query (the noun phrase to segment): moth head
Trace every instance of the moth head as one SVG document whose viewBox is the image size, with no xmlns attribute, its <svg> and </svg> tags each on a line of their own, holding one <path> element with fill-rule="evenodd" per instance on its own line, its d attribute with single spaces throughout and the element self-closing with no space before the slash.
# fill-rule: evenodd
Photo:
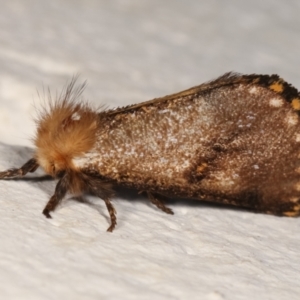
<svg viewBox="0 0 300 300">
<path fill-rule="evenodd" d="M 74 100 L 71 96 L 73 86 L 71 86 L 71 91 L 67 88 L 63 98 L 50 103 L 47 107 L 42 109 L 36 121 L 37 125 L 37 132 L 34 140 L 36 148 L 36 158 L 40 166 L 44 168 L 45 172 L 53 176 L 57 176 L 64 171 L 69 171 L 74 169 L 72 162 L 73 158 L 82 156 L 86 152 L 90 150 L 94 146 L 96 139 L 96 133 L 99 120 L 98 113 L 94 111 L 85 103 Z"/>
</svg>

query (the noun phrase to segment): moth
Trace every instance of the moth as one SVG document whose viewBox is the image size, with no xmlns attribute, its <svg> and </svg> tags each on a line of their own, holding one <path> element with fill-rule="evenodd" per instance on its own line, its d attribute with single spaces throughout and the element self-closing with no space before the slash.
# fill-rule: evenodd
<svg viewBox="0 0 300 300">
<path fill-rule="evenodd" d="M 160 209 L 169 214 L 173 214 L 172 210 L 163 203 L 162 199 L 176 197 L 208 201 L 237 206 L 261 213 L 298 217 L 300 209 L 300 96 L 297 90 L 277 75 L 243 75 L 235 73 L 227 73 L 217 79 L 175 94 L 120 108 L 96 110 L 80 98 L 84 86 L 76 87 L 76 80 L 72 80 L 56 100 L 49 100 L 49 104 L 42 108 L 36 121 L 37 129 L 34 141 L 36 149 L 33 158 L 19 168 L 10 169 L 0 173 L 0 178 L 5 179 L 24 176 L 29 172 L 34 172 L 40 165 L 49 174 L 58 180 L 54 193 L 42 213 L 48 218 L 68 192 L 74 195 L 80 195 L 85 192 L 89 192 L 103 199 L 109 212 L 111 223 L 107 231 L 113 231 L 117 223 L 115 209 L 111 202 L 115 186 L 123 186 L 147 193 L 150 201 Z"/>
</svg>

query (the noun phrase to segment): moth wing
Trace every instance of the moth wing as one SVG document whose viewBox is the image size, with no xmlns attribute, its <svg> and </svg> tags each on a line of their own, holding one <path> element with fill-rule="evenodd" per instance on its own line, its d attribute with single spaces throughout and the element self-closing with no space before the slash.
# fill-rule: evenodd
<svg viewBox="0 0 300 300">
<path fill-rule="evenodd" d="M 144 107 L 145 108 L 148 106 L 157 106 L 163 102 L 171 101 L 175 99 L 193 96 L 193 97 L 210 90 L 226 85 L 232 84 L 235 82 L 239 82 L 245 76 L 238 73 L 228 72 L 214 80 L 202 84 L 174 94 L 168 95 L 150 100 L 135 104 L 131 105 L 110 110 L 106 112 L 108 115 L 112 115 L 134 111 Z"/>
</svg>

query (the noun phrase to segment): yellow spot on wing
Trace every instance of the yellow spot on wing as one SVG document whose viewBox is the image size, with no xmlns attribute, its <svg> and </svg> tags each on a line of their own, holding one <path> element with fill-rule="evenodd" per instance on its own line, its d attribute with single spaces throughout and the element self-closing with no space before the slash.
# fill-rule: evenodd
<svg viewBox="0 0 300 300">
<path fill-rule="evenodd" d="M 284 89 L 284 88 L 281 82 L 275 82 L 269 86 L 269 88 L 276 92 L 281 93 Z"/>
<path fill-rule="evenodd" d="M 292 103 L 292 107 L 296 110 L 300 110 L 300 99 L 298 98 L 294 98 L 291 103 Z"/>
</svg>

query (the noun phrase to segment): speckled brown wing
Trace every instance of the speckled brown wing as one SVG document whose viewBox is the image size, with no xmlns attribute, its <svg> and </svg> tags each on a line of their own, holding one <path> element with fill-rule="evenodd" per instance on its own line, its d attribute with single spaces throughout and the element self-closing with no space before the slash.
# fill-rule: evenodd
<svg viewBox="0 0 300 300">
<path fill-rule="evenodd" d="M 36 150 L 33 158 L 20 167 L 0 172 L 0 179 L 7 179 L 24 176 L 29 172 L 33 172 L 40 166 L 50 175 L 59 179 L 54 192 L 43 211 L 47 219 L 69 192 L 75 195 L 90 192 L 102 199 L 107 207 L 111 222 L 108 231 L 113 231 L 117 223 L 116 211 L 111 201 L 114 195 L 113 184 L 128 186 L 147 193 L 151 202 L 164 212 L 172 215 L 173 211 L 162 203 L 161 196 L 180 197 L 230 204 L 251 209 L 255 211 L 279 215 L 296 216 L 300 214 L 300 99 L 298 91 L 276 75 L 243 75 L 228 73 L 215 80 L 179 93 L 126 107 L 102 112 L 93 109 L 85 102 L 77 99 L 83 88 L 74 89 L 75 77 L 57 99 L 49 102 L 49 106 L 42 109 L 37 120 L 37 133 L 35 139 Z"/>
<path fill-rule="evenodd" d="M 108 112 L 102 116 L 102 126 L 98 133 L 96 146 L 89 154 L 89 158 L 74 162 L 80 167 L 96 171 L 107 180 L 137 189 L 172 197 L 177 196 L 230 204 L 249 208 L 258 211 L 276 214 L 295 215 L 299 214 L 300 182 L 300 124 L 299 115 L 300 103 L 298 91 L 276 75 L 243 75 L 228 73 L 215 80 L 179 93 Z"/>
<path fill-rule="evenodd" d="M 277 75 L 256 75 L 258 74 L 244 75 L 233 72 L 228 72 L 221 76 L 216 79 L 188 89 L 174 94 L 168 95 L 143 102 L 123 107 L 116 108 L 105 112 L 108 115 L 116 115 L 120 113 L 124 113 L 132 111 L 154 105 L 159 107 L 161 103 L 167 101 L 171 101 L 180 98 L 192 96 L 193 97 L 211 90 L 221 88 L 219 87 L 231 86 L 234 84 L 256 84 L 263 87 L 270 89 L 284 97 L 286 101 L 290 102 L 296 110 L 300 110 L 300 101 L 299 94 L 298 90 Z"/>
</svg>

